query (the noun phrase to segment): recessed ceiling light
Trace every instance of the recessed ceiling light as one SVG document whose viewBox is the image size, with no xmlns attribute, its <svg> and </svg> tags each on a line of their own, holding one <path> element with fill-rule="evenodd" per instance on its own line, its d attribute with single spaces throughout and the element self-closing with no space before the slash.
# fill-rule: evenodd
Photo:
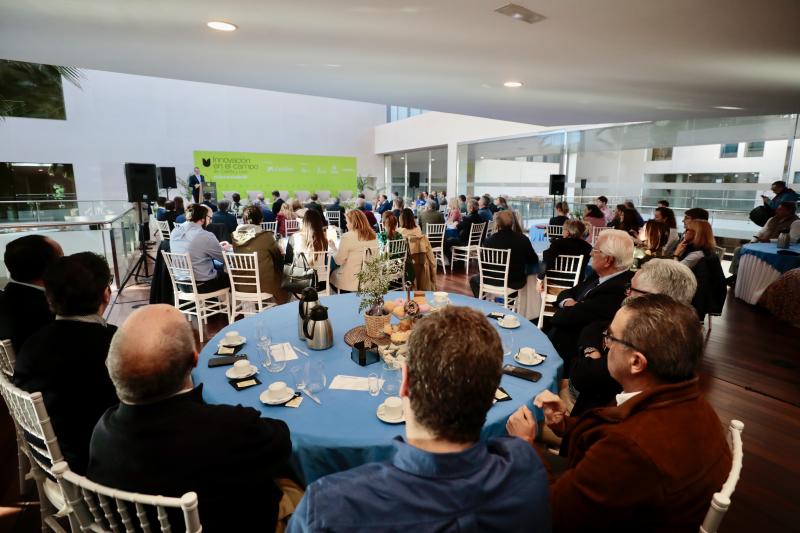
<svg viewBox="0 0 800 533">
<path fill-rule="evenodd" d="M 234 24 L 222 21 L 211 21 L 206 24 L 209 28 L 220 31 L 234 31 L 239 27 Z"/>
<path fill-rule="evenodd" d="M 522 6 L 512 3 L 507 4 L 507 5 L 497 9 L 495 11 L 499 13 L 510 17 L 516 20 L 522 21 L 531 24 L 544 20 L 546 17 L 538 13 L 532 11 Z"/>
<path fill-rule="evenodd" d="M 330 68 L 338 68 L 342 66 L 339 64 L 326 64 L 325 67 Z"/>
<path fill-rule="evenodd" d="M 524 85 L 522 84 L 524 83 L 517 81 L 508 81 L 503 84 L 505 87 L 512 88 L 518 88 Z"/>
<path fill-rule="evenodd" d="M 714 108 L 722 110 L 743 110 L 746 108 L 734 106 L 714 106 Z"/>
<path fill-rule="evenodd" d="M 485 157 L 484 156 L 480 156 L 480 159 L 484 159 Z"/>
</svg>

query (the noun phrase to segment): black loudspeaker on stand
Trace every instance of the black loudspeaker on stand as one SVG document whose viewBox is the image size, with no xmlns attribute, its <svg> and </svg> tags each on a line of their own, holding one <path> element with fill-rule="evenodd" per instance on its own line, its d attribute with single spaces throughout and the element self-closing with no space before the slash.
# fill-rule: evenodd
<svg viewBox="0 0 800 533">
<path fill-rule="evenodd" d="M 166 189 L 166 197 L 169 198 L 169 189 L 173 188 L 177 188 L 177 180 L 175 167 L 158 167 L 157 171 L 158 189 Z"/>
<path fill-rule="evenodd" d="M 552 197 L 552 213 L 555 217 L 555 210 L 556 196 L 561 196 L 562 200 L 565 193 L 565 188 L 566 176 L 563 174 L 551 174 L 549 184 L 549 193 Z"/>
<path fill-rule="evenodd" d="M 125 172 L 128 194 L 128 201 L 136 204 L 138 224 L 139 256 L 119 287 L 118 294 L 122 292 L 133 277 L 138 284 L 140 278 L 151 278 L 147 261 L 156 259 L 148 253 L 147 242 L 149 235 L 149 228 L 143 221 L 142 213 L 143 207 L 156 198 L 158 194 L 158 186 L 156 180 L 156 166 L 151 164 L 125 163 Z"/>
</svg>

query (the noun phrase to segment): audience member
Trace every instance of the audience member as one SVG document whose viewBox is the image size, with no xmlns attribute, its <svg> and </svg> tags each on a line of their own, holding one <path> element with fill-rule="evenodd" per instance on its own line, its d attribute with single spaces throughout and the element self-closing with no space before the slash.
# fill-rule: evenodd
<svg viewBox="0 0 800 533">
<path fill-rule="evenodd" d="M 707 313 L 721 314 L 727 294 L 726 282 L 719 257 L 716 252 L 716 245 L 711 226 L 706 220 L 694 220 L 687 223 L 683 241 L 677 246 L 674 257 L 691 269 L 697 280 L 697 291 L 691 303 L 697 312 L 699 319 L 703 321 Z"/>
<path fill-rule="evenodd" d="M 448 203 L 449 212 L 448 210 L 447 223 L 450 224 L 456 224 L 461 221 L 462 217 L 459 200 L 457 197 L 451 197 Z"/>
<path fill-rule="evenodd" d="M 171 200 L 166 202 L 165 203 L 164 222 L 165 220 L 168 224 L 169 229 L 171 232 L 174 228 L 176 221 L 177 214 L 175 208 L 175 202 Z"/>
<path fill-rule="evenodd" d="M 550 218 L 548 224 L 556 226 L 563 226 L 566 221 L 569 220 L 568 213 L 569 215 L 569 204 L 566 202 L 557 202 L 555 205 L 555 209 L 556 215 Z"/>
<path fill-rule="evenodd" d="M 658 207 L 669 208 L 670 203 L 666 200 L 660 200 L 656 203 Z"/>
<path fill-rule="evenodd" d="M 181 313 L 170 305 L 151 305 L 134 311 L 121 327 L 112 341 L 107 362 L 108 371 L 121 403 L 107 410 L 100 419 L 92 436 L 88 476 L 91 480 L 116 489 L 175 497 L 192 490 L 198 494 L 200 519 L 204 531 L 248 531 L 257 523 L 271 531 L 278 518 L 278 505 L 283 495 L 273 479 L 287 468 L 292 449 L 288 428 L 283 421 L 260 417 L 258 410 L 239 406 L 205 404 L 201 387 L 193 388 L 191 373 L 198 361 L 192 328 Z M 235 493 L 235 511 L 230 506 Z M 183 522 L 178 511 L 177 522 Z"/>
<path fill-rule="evenodd" d="M 536 397 L 533 404 L 544 410 L 545 423 L 558 435 L 565 435 L 569 441 L 568 468 L 550 487 L 554 531 L 596 530 L 633 531 L 697 531 L 703 521 L 713 494 L 718 491 L 727 477 L 731 464 L 731 454 L 719 418 L 703 397 L 695 373 L 703 352 L 703 335 L 694 310 L 665 295 L 653 294 L 629 300 L 616 314 L 604 336 L 611 376 L 622 386 L 623 392 L 616 396 L 616 406 L 591 410 L 576 418 L 567 415 L 565 402 L 547 390 Z M 508 420 L 508 431 L 531 442 L 536 432 L 536 422 L 530 410 L 525 405 Z"/>
<path fill-rule="evenodd" d="M 374 209 L 373 208 L 372 204 L 366 200 L 366 195 L 362 192 L 357 195 L 357 198 L 365 200 L 364 201 L 364 210 L 370 212 Z M 358 203 L 358 200 L 355 201 Z M 373 217 L 374 219 L 374 214 Z"/>
<path fill-rule="evenodd" d="M 212 218 L 210 210 L 202 204 L 192 204 L 187 211 L 188 221 L 175 227 L 170 236 L 170 247 L 172 253 L 181 254 L 188 254 L 191 261 L 198 292 L 203 293 L 213 292 L 230 286 L 228 275 L 223 270 L 223 246 L 212 233 L 205 230 L 207 224 L 211 222 Z M 177 281 L 191 282 L 187 276 Z"/>
<path fill-rule="evenodd" d="M 550 531 L 546 472 L 532 448 L 521 440 L 503 436 L 482 440 L 481 431 L 500 382 L 503 350 L 498 334 L 479 311 L 470 308 L 450 306 L 421 320 L 410 335 L 407 365 L 403 367 L 401 391 L 405 421 L 405 437 L 394 438 L 396 453 L 390 462 L 368 464 L 323 478 L 310 485 L 289 524 L 289 532 L 366 530 L 375 531 Z"/>
<path fill-rule="evenodd" d="M 324 219 L 324 214 L 322 206 L 318 201 L 318 196 L 315 192 L 310 195 L 310 200 L 304 205 L 308 209 L 312 209 L 318 212 Z"/>
<path fill-rule="evenodd" d="M 418 225 L 416 224 L 414 215 L 411 209 L 405 208 L 402 212 L 399 221 L 399 226 L 398 231 L 404 238 L 414 238 L 422 236 L 422 232 Z"/>
<path fill-rule="evenodd" d="M 375 233 L 364 212 L 358 208 L 345 213 L 349 231 L 342 235 L 337 252 L 333 259 L 337 267 L 330 275 L 330 283 L 341 291 L 356 291 L 358 287 L 357 275 L 366 256 L 378 254 L 378 245 Z"/>
<path fill-rule="evenodd" d="M 497 207 L 497 211 L 500 211 L 509 210 L 510 208 L 508 204 L 506 199 L 502 196 L 498 196 L 495 200 L 495 206 Z"/>
<path fill-rule="evenodd" d="M 403 199 L 398 196 L 396 196 L 393 201 L 392 213 L 399 219 L 402 212 L 404 208 L 404 203 Z"/>
<path fill-rule="evenodd" d="M 243 212 L 245 205 L 241 203 L 241 196 L 238 192 L 234 192 L 231 196 L 232 201 L 230 207 L 231 211 L 237 219 L 242 217 Z"/>
<path fill-rule="evenodd" d="M 462 246 L 468 244 L 471 231 L 472 224 L 480 224 L 485 223 L 485 219 L 478 214 L 478 202 L 471 198 L 467 203 L 467 213 L 457 225 L 456 228 L 459 233 L 459 238 L 445 237 L 444 246 L 444 254 L 449 261 L 451 255 L 451 250 L 453 246 Z M 485 235 L 485 227 L 484 232 Z"/>
<path fill-rule="evenodd" d="M 366 208 L 366 201 L 362 198 L 357 198 L 355 203 L 356 209 L 360 211 L 364 214 L 366 219 L 368 223 L 373 229 L 377 227 L 377 220 L 373 212 Z"/>
<path fill-rule="evenodd" d="M 458 196 L 459 200 L 459 208 L 462 213 L 467 213 L 467 197 L 463 194 L 462 194 Z"/>
<path fill-rule="evenodd" d="M 292 204 L 286 202 L 283 203 L 277 216 L 277 229 L 279 235 L 286 236 L 286 228 L 285 226 L 286 220 L 297 220 Z"/>
<path fill-rule="evenodd" d="M 275 234 L 270 231 L 264 231 L 261 226 L 262 218 L 262 210 L 257 206 L 252 205 L 245 208 L 243 214 L 243 224 L 238 226 L 232 234 L 233 251 L 237 253 L 250 253 L 257 252 L 257 266 L 261 292 L 271 293 L 278 304 L 286 303 L 289 299 L 289 294 L 281 288 L 282 277 L 283 257 L 281 249 L 275 239 Z M 241 290 L 245 292 L 255 292 L 255 288 L 244 285 Z M 242 281 L 253 281 L 244 279 Z"/>
<path fill-rule="evenodd" d="M 53 239 L 40 235 L 27 235 L 13 240 L 5 246 L 4 260 L 10 279 L 4 290 L 2 308 L 0 312 L 0 321 L 5 329 L 3 339 L 10 339 L 15 352 L 19 354 L 27 339 L 38 330 L 53 321 L 54 317 L 49 307 L 45 292 L 45 273 L 63 254 L 61 246 Z"/>
<path fill-rule="evenodd" d="M 774 216 L 769 219 L 759 233 L 755 237 L 756 242 L 768 242 L 772 239 L 776 239 L 781 233 L 790 231 L 792 223 L 798 220 L 796 213 L 796 202 L 786 201 L 779 204 L 775 211 Z"/>
<path fill-rule="evenodd" d="M 800 220 L 797 220 L 791 223 L 790 230 L 790 240 L 792 243 L 796 243 L 800 241 Z"/>
<path fill-rule="evenodd" d="M 591 253 L 593 274 L 574 287 L 562 291 L 558 296 L 556 302 L 557 309 L 550 321 L 548 335 L 554 346 L 564 361 L 565 373 L 569 371 L 571 360 L 577 349 L 577 340 L 582 329 L 590 323 L 601 320 L 611 320 L 625 297 L 625 287 L 634 275 L 629 269 L 633 260 L 633 241 L 627 234 L 618 230 L 606 230 L 599 235 Z"/>
<path fill-rule="evenodd" d="M 543 251 L 543 260 L 545 267 L 538 276 L 542 279 L 548 270 L 552 270 L 555 266 L 558 257 L 564 255 L 576 255 L 584 257 L 581 268 L 582 271 L 580 277 L 582 280 L 584 268 L 588 263 L 593 246 L 584 240 L 585 226 L 580 220 L 568 220 L 563 224 L 562 238 L 553 240 L 548 248 Z"/>
<path fill-rule="evenodd" d="M 392 203 L 388 199 L 387 194 L 381 194 L 379 198 L 380 198 L 380 204 L 377 210 L 378 214 L 383 215 L 386 211 L 391 211 L 392 207 Z"/>
<path fill-rule="evenodd" d="M 792 189 L 786 187 L 786 181 L 776 181 L 771 184 L 771 189 L 775 196 L 770 200 L 767 196 L 763 195 L 761 197 L 764 205 L 776 211 L 780 205 L 785 202 L 797 203 L 800 199 L 800 195 Z"/>
<path fill-rule="evenodd" d="M 340 205 L 340 201 L 338 197 L 334 197 L 331 203 L 327 206 L 326 211 L 329 212 L 339 212 L 339 219 L 338 224 L 333 224 L 339 227 L 343 232 L 347 230 L 346 218 L 345 213 L 345 209 Z"/>
<path fill-rule="evenodd" d="M 489 208 L 488 200 L 484 197 L 480 197 L 478 201 L 478 214 L 484 221 L 488 223 L 492 222 L 493 218 L 493 212 Z"/>
<path fill-rule="evenodd" d="M 418 193 L 417 198 L 415 201 L 415 209 L 419 210 L 420 208 L 424 207 L 426 200 L 424 191 L 422 191 Z"/>
<path fill-rule="evenodd" d="M 709 221 L 709 213 L 705 209 L 699 208 L 692 208 L 685 211 L 683 221 L 685 227 L 686 223 L 692 220 L 702 220 Z"/>
<path fill-rule="evenodd" d="M 201 204 L 208 207 L 212 212 L 216 212 L 218 209 L 217 205 L 214 200 L 213 202 L 211 192 L 204 192 L 203 195 L 204 200 Z"/>
<path fill-rule="evenodd" d="M 640 224 L 639 220 L 641 217 L 635 209 L 625 208 L 622 213 L 622 217 L 618 227 L 616 229 L 627 232 L 632 237 L 636 238 L 643 224 Z"/>
<path fill-rule="evenodd" d="M 539 260 L 529 238 L 523 234 L 514 232 L 512 228 L 514 224 L 514 214 L 510 211 L 500 211 L 495 216 L 496 231 L 483 242 L 482 247 L 506 250 L 510 250 L 510 254 L 507 284 L 510 289 L 521 289 L 526 285 L 528 268 L 538 264 Z M 469 281 L 473 294 L 476 298 L 479 296 L 480 276 L 475 274 Z M 485 282 L 492 285 L 500 284 L 498 282 L 490 279 Z"/>
<path fill-rule="evenodd" d="M 155 216 L 157 221 L 164 221 L 165 205 L 167 198 L 162 196 L 159 196 L 156 201 L 157 209 L 156 207 Z"/>
<path fill-rule="evenodd" d="M 175 203 L 175 210 L 176 216 L 175 223 L 182 223 L 186 221 L 185 213 L 184 200 L 181 196 L 177 196 L 172 199 Z"/>
<path fill-rule="evenodd" d="M 606 228 L 606 224 L 604 215 L 600 208 L 594 204 L 586 204 L 583 213 L 583 219 L 589 233 L 588 238 L 591 239 L 591 234 L 594 228 L 599 227 Z"/>
<path fill-rule="evenodd" d="M 482 197 L 485 201 L 486 208 L 494 215 L 498 210 L 498 207 L 496 206 L 494 201 L 492 197 L 489 193 L 484 193 Z"/>
<path fill-rule="evenodd" d="M 594 203 L 602 212 L 607 225 L 609 225 L 614 218 L 614 214 L 608 206 L 608 197 L 601 195 L 596 198 Z"/>
<path fill-rule="evenodd" d="M 45 276 L 45 287 L 49 303 L 56 315 L 56 320 L 46 325 L 28 339 L 16 360 L 13 381 L 21 388 L 30 392 L 41 392 L 61 450 L 71 470 L 84 475 L 89 459 L 89 443 L 95 424 L 105 410 L 119 402 L 105 367 L 105 361 L 116 327 L 106 324 L 103 316 L 110 299 L 110 284 L 112 278 L 108 265 L 102 256 L 89 252 L 83 252 L 57 259 Z"/>
<path fill-rule="evenodd" d="M 230 232 L 236 231 L 237 223 L 236 216 L 229 211 L 230 207 L 230 203 L 227 199 L 219 200 L 217 211 L 212 214 L 212 223 L 220 223 L 225 225 L 226 229 Z"/>
<path fill-rule="evenodd" d="M 640 230 L 639 239 L 641 246 L 644 250 L 646 260 L 653 257 L 663 257 L 667 255 L 665 250 L 669 242 L 670 234 L 670 229 L 666 223 L 654 219 L 646 222 L 644 227 Z"/>
<path fill-rule="evenodd" d="M 680 240 L 677 230 L 677 222 L 675 216 L 674 211 L 668 207 L 664 206 L 658 206 L 654 212 L 654 220 L 661 222 L 666 223 L 669 229 L 669 236 L 663 253 L 667 256 L 673 255 L 676 247 Z"/>
<path fill-rule="evenodd" d="M 271 208 L 274 217 L 276 218 L 281 211 L 281 209 L 285 202 L 281 196 L 281 192 L 277 190 L 273 190 L 271 194 L 273 201 Z"/>
<path fill-rule="evenodd" d="M 256 200 L 251 204 L 257 206 L 263 210 L 265 207 L 269 207 L 266 202 L 264 194 L 259 192 L 256 196 Z"/>
<path fill-rule="evenodd" d="M 427 224 L 441 224 L 445 223 L 444 215 L 439 211 L 434 202 L 435 201 L 429 199 L 426 203 L 425 207 L 420 211 L 418 211 L 419 226 L 422 233 L 425 234 Z"/>
<path fill-rule="evenodd" d="M 636 208 L 633 202 L 629 200 L 624 202 L 626 209 L 630 209 L 634 211 L 636 219 L 637 227 L 641 228 L 644 224 L 644 221 L 641 215 Z"/>
<path fill-rule="evenodd" d="M 293 248 L 293 254 L 304 253 L 309 263 L 313 266 L 321 269 L 325 267 L 325 260 L 323 256 L 318 258 L 313 255 L 316 252 L 321 252 L 330 251 L 333 255 L 338 250 L 335 241 L 328 239 L 325 227 L 325 220 L 319 213 L 310 208 L 305 214 L 303 225 L 299 231 L 292 236 Z"/>
<path fill-rule="evenodd" d="M 612 220 L 606 225 L 615 229 L 620 229 L 624 215 L 625 208 L 624 204 L 617 204 L 613 213 Z"/>
</svg>

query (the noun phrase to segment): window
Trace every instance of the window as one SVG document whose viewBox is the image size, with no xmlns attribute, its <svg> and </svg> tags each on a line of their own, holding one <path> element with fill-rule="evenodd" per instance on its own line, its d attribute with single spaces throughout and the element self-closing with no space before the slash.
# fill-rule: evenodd
<svg viewBox="0 0 800 533">
<path fill-rule="evenodd" d="M 731 144 L 722 144 L 720 151 L 720 158 L 736 158 L 738 155 L 738 143 L 733 143 Z"/>
<path fill-rule="evenodd" d="M 652 148 L 651 153 L 651 161 L 665 161 L 672 160 L 672 147 L 667 147 L 665 148 Z"/>
<path fill-rule="evenodd" d="M 0 60 L 0 116 L 66 120 L 66 115 L 62 85 L 62 77 L 77 86 L 81 75 L 76 69 L 17 61 Z"/>
<path fill-rule="evenodd" d="M 745 157 L 763 157 L 764 153 L 764 149 L 765 141 L 755 141 L 753 142 L 749 142 L 746 144 Z"/>
<path fill-rule="evenodd" d="M 393 122 L 401 120 L 425 113 L 426 110 L 418 108 L 414 108 L 403 106 L 388 105 L 387 108 L 387 122 Z"/>
<path fill-rule="evenodd" d="M 794 173 L 793 183 L 800 184 L 800 171 Z"/>
</svg>

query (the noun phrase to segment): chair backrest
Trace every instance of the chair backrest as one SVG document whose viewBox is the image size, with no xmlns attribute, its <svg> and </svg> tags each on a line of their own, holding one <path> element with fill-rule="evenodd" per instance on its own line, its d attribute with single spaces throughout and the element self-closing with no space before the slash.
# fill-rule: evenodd
<svg viewBox="0 0 800 533">
<path fill-rule="evenodd" d="M 274 221 L 270 222 L 261 222 L 261 228 L 265 231 L 270 231 L 274 233 L 277 231 L 277 221 Z"/>
<path fill-rule="evenodd" d="M 260 194 L 264 194 L 263 191 L 247 191 L 247 195 L 248 201 L 252 203 L 253 202 L 258 199 L 258 195 Z M 265 200 L 266 202 L 266 197 Z"/>
<path fill-rule="evenodd" d="M 308 200 L 310 196 L 310 192 L 308 191 L 303 191 L 297 190 L 299 191 L 295 191 L 295 198 L 302 203 L 304 203 Z"/>
<path fill-rule="evenodd" d="M 724 247 L 716 246 L 715 247 L 715 252 L 718 257 L 721 262 L 722 260 L 723 262 L 726 251 Z"/>
<path fill-rule="evenodd" d="M 468 244 L 471 248 L 472 246 L 479 247 L 482 241 L 483 235 L 487 224 L 485 221 L 484 223 L 472 224 L 470 230 L 470 234 Z"/>
<path fill-rule="evenodd" d="M 223 198 L 230 200 L 232 200 L 232 196 L 236 191 L 222 191 Z"/>
<path fill-rule="evenodd" d="M 30 456 L 35 463 L 34 467 L 51 474 L 53 466 L 56 462 L 64 460 L 40 392 L 29 393 L 13 385 L 4 373 L 0 372 L 0 392 L 16 425 L 21 431 L 25 444 L 30 451 Z"/>
<path fill-rule="evenodd" d="M 170 232 L 169 223 L 166 221 L 156 221 L 156 224 L 163 240 L 170 240 Z"/>
<path fill-rule="evenodd" d="M 331 196 L 331 192 L 327 190 L 317 190 L 316 193 L 318 197 L 318 201 L 322 203 L 327 202 L 330 200 Z"/>
<path fill-rule="evenodd" d="M 94 482 L 69 470 L 68 465 L 62 461 L 54 465 L 54 473 L 65 494 L 74 515 L 83 531 L 122 532 L 141 530 L 147 532 L 158 530 L 165 532 L 172 531 L 167 509 L 181 510 L 186 533 L 199 533 L 202 529 L 200 522 L 198 507 L 198 498 L 196 492 L 188 492 L 179 497 L 168 497 L 140 494 L 110 488 Z M 159 523 L 150 523 L 153 518 Z"/>
<path fill-rule="evenodd" d="M 299 231 L 300 221 L 296 219 L 287 219 L 285 222 L 285 231 L 287 237 Z"/>
<path fill-rule="evenodd" d="M 186 285 L 190 285 L 193 293 L 197 293 L 197 285 L 190 257 L 186 254 L 173 253 L 162 250 L 161 252 L 171 279 L 174 294 L 181 292 L 186 293 Z M 184 290 L 180 290 L 179 285 L 183 286 Z"/>
<path fill-rule="evenodd" d="M 445 232 L 446 224 L 443 223 L 439 224 L 432 224 L 430 223 L 426 225 L 426 234 L 432 247 L 435 248 L 439 248 L 443 246 L 444 236 Z"/>
<path fill-rule="evenodd" d="M 341 190 L 338 195 L 340 200 L 342 202 L 350 200 L 353 196 L 353 192 L 350 190 Z"/>
<path fill-rule="evenodd" d="M 594 247 L 595 243 L 596 245 L 597 239 L 602 232 L 613 228 L 599 226 L 601 227 L 594 227 L 593 225 L 592 229 L 591 238 L 591 243 Z"/>
<path fill-rule="evenodd" d="M 559 287 L 570 288 L 575 286 L 579 282 L 582 269 L 584 256 L 582 255 L 559 255 L 556 259 L 553 268 L 548 268 L 546 275 L 549 285 L 553 287 Z"/>
<path fill-rule="evenodd" d="M 404 237 L 403 239 L 396 239 L 388 240 L 385 246 L 385 250 L 388 254 L 390 258 L 405 258 L 407 254 L 408 250 L 408 242 Z"/>
<path fill-rule="evenodd" d="M 0 340 L 0 373 L 2 373 L 9 377 L 12 377 L 14 372 L 15 358 L 15 352 L 12 344 L 10 340 L 6 339 L 7 340 Z"/>
<path fill-rule="evenodd" d="M 325 217 L 329 225 L 338 226 L 340 225 L 340 211 L 325 211 Z"/>
<path fill-rule="evenodd" d="M 700 528 L 700 533 L 715 533 L 730 505 L 731 501 L 730 499 L 736 487 L 741 472 L 743 457 L 742 433 L 745 425 L 739 420 L 731 420 L 729 427 L 730 443 L 732 454 L 732 463 L 731 470 L 728 477 L 720 491 L 713 495 L 710 507 Z"/>
<path fill-rule="evenodd" d="M 508 275 L 510 264 L 511 249 L 501 249 L 480 247 L 478 255 L 479 275 L 480 284 L 508 287 Z"/>
<path fill-rule="evenodd" d="M 327 251 L 311 252 L 304 252 L 310 265 L 314 268 L 317 273 L 317 279 L 318 283 L 326 282 L 326 291 L 330 291 L 329 281 L 330 273 L 330 263 L 333 255 L 332 251 L 328 250 Z"/>
<path fill-rule="evenodd" d="M 261 294 L 261 289 L 258 266 L 258 251 L 250 253 L 244 253 L 224 252 L 223 257 L 225 262 L 226 270 L 229 276 L 231 288 L 234 292 L 254 294 Z"/>
<path fill-rule="evenodd" d="M 385 231 L 384 230 L 384 225 L 381 219 L 377 221 L 378 233 Z"/>
<path fill-rule="evenodd" d="M 563 225 L 547 225 L 546 232 L 548 238 L 552 239 L 557 238 L 561 238 L 563 235 Z"/>
</svg>

